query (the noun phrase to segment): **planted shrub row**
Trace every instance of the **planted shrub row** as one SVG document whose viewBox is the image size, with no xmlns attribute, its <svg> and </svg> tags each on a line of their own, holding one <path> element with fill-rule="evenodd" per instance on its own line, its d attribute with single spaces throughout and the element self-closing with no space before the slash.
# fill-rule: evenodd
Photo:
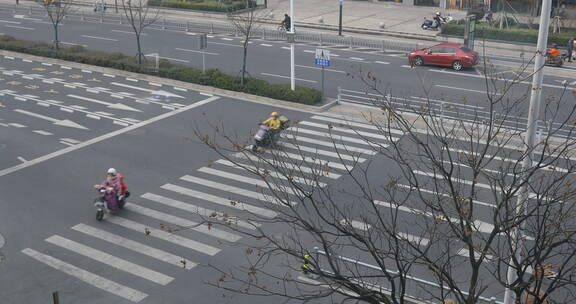
<svg viewBox="0 0 576 304">
<path fill-rule="evenodd" d="M 245 1 L 232 1 L 228 3 L 223 3 L 215 1 L 207 0 L 206 1 L 202 0 L 148 0 L 148 5 L 153 6 L 158 6 L 182 9 L 196 10 L 201 11 L 224 12 L 232 12 L 247 8 Z M 256 2 L 252 0 L 248 2 L 250 7 L 256 7 Z"/>
<path fill-rule="evenodd" d="M 136 58 L 119 53 L 111 53 L 89 50 L 81 46 L 77 46 L 55 49 L 50 44 L 18 40 L 9 36 L 0 36 L 0 49 L 59 59 L 127 71 L 155 75 L 176 80 L 210 86 L 223 89 L 247 93 L 260 96 L 311 105 L 321 102 L 321 94 L 318 90 L 297 86 L 295 91 L 290 90 L 290 84 L 271 84 L 266 81 L 248 78 L 244 85 L 240 85 L 240 77 L 225 74 L 216 69 L 209 69 L 204 73 L 198 69 L 175 64 L 165 60 L 160 61 L 159 71 L 154 71 L 154 62 L 147 62 L 142 65 L 138 65 Z"/>
</svg>

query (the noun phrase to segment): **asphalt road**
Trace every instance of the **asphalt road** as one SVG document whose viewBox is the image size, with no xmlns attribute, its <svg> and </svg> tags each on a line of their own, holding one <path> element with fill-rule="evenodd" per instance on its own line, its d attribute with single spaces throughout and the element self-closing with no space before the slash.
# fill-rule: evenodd
<svg viewBox="0 0 576 304">
<path fill-rule="evenodd" d="M 370 75 L 375 76 L 382 91 L 391 95 L 406 98 L 411 105 L 419 105 L 419 98 L 429 98 L 451 102 L 461 108 L 466 108 L 461 104 L 473 104 L 481 110 L 486 110 L 486 96 L 487 84 L 482 67 L 456 72 L 446 68 L 432 67 L 410 68 L 405 55 L 398 52 L 383 53 L 367 50 L 340 48 L 331 48 L 332 65 L 325 70 L 326 97 L 337 97 L 339 87 L 350 93 L 346 98 L 350 102 L 373 103 L 362 96 L 367 90 L 367 86 L 360 81 L 359 75 Z M 121 52 L 131 55 L 135 54 L 135 38 L 128 25 L 110 21 L 101 23 L 96 19 L 87 19 L 83 21 L 69 19 L 61 26 L 60 35 L 62 42 L 67 45 L 78 44 L 92 49 Z M 198 68 L 202 68 L 202 54 L 193 48 L 195 32 L 164 30 L 158 25 L 146 30 L 142 39 L 145 54 L 159 53 L 161 57 L 182 64 L 190 65 Z M 248 54 L 248 71 L 251 76 L 277 83 L 289 83 L 289 45 L 281 41 L 263 41 L 255 39 L 251 43 Z M 241 38 L 224 35 L 209 35 L 208 46 L 205 56 L 206 67 L 219 69 L 229 74 L 238 74 L 241 68 Z M 2 10 L 0 14 L 4 19 L 1 32 L 22 39 L 51 42 L 52 32 L 45 17 L 37 15 L 29 16 L 25 13 Z M 316 45 L 297 44 L 296 49 L 296 81 L 298 85 L 321 89 L 321 70 L 313 64 Z M 559 96 L 565 88 L 569 91 L 576 89 L 570 69 L 563 69 L 561 74 L 557 68 L 547 67 L 543 96 L 555 95 Z M 487 55 L 486 60 L 502 80 L 495 80 L 493 85 L 489 85 L 490 90 L 497 90 L 503 86 L 507 79 L 515 77 L 516 68 L 522 60 L 519 53 L 518 58 Z M 526 79 L 516 85 L 514 90 L 507 95 L 512 98 L 524 98 L 530 87 L 530 79 Z M 573 95 L 564 97 L 569 104 L 573 103 Z M 526 109 L 520 109 L 518 116 L 525 117 Z"/>
</svg>

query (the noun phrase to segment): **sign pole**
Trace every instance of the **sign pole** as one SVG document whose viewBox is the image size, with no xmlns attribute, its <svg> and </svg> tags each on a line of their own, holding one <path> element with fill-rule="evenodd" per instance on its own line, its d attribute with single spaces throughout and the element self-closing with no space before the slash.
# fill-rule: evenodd
<svg viewBox="0 0 576 304">
<path fill-rule="evenodd" d="M 339 0 L 339 36 L 342 36 L 342 22 L 343 4 L 343 0 Z"/>
<path fill-rule="evenodd" d="M 321 101 L 324 102 L 325 94 L 325 69 L 323 65 L 321 68 L 322 69 L 321 82 Z"/>
<path fill-rule="evenodd" d="M 294 40 L 291 41 L 290 66 L 290 70 L 291 78 L 290 76 L 291 90 L 294 91 L 295 89 L 295 49 Z M 293 39 L 294 39 L 294 28 L 295 18 L 294 13 L 293 0 L 290 0 L 290 16 L 291 20 L 290 25 L 290 32 L 293 36 L 292 40 Z"/>
<path fill-rule="evenodd" d="M 206 70 L 205 63 L 205 53 L 203 49 L 202 53 L 202 57 L 203 69 L 203 73 L 205 73 L 205 68 Z"/>
</svg>

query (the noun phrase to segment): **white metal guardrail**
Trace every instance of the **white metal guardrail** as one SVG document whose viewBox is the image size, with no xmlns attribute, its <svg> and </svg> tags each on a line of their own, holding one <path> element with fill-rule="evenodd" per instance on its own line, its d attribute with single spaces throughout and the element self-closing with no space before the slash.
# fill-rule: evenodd
<svg viewBox="0 0 576 304">
<path fill-rule="evenodd" d="M 348 36 L 340 36 L 333 34 L 296 30 L 295 42 L 300 43 L 310 43 L 321 46 L 333 46 L 354 49 L 365 49 L 383 52 L 393 51 L 394 52 L 408 52 L 415 49 L 419 49 L 431 46 L 431 44 L 401 42 L 392 40 L 378 39 L 371 39 Z M 207 22 L 177 18 L 167 18 L 163 17 L 150 27 L 157 29 L 170 30 L 193 32 L 201 32 L 213 34 L 238 35 L 237 31 L 232 24 L 225 22 Z M 71 13 L 65 18 L 69 20 L 80 20 L 88 22 L 94 22 L 114 24 L 127 24 L 126 17 L 121 13 L 115 13 L 109 8 L 106 12 L 102 11 L 96 12 L 81 9 Z M 16 14 L 20 13 L 27 14 L 31 16 L 45 16 L 46 13 L 43 7 L 39 5 L 21 5 L 0 4 L 0 11 L 10 11 Z M 253 37 L 265 40 L 287 41 L 286 33 L 280 30 L 276 27 L 262 25 L 259 29 L 253 32 Z"/>
<path fill-rule="evenodd" d="M 497 111 L 491 112 L 480 106 L 414 96 L 406 97 L 401 97 L 389 95 L 385 95 L 349 90 L 338 87 L 337 98 L 337 103 L 348 103 L 379 107 L 393 107 L 399 110 L 416 113 L 420 113 L 429 111 L 439 117 L 443 117 L 471 122 L 477 122 L 493 120 L 502 121 L 502 126 L 512 130 L 523 132 L 527 123 L 527 117 L 505 115 Z M 570 138 L 576 136 L 576 126 L 569 127 L 564 123 L 555 122 L 551 120 L 547 121 L 539 120 L 538 137 L 542 138 L 547 136 L 552 131 L 553 137 L 566 138 Z"/>
<path fill-rule="evenodd" d="M 448 287 L 440 285 L 434 282 L 429 281 L 411 276 L 406 276 L 406 298 L 413 299 L 423 302 L 434 303 L 427 299 L 430 297 L 430 290 L 423 290 L 422 286 L 430 287 L 450 291 Z M 378 272 L 384 272 L 380 267 L 342 256 L 331 256 L 334 258 L 346 263 L 354 264 L 355 269 L 364 268 Z M 321 266 L 320 259 L 321 256 L 326 256 L 326 252 L 321 250 L 317 247 L 314 247 L 315 261 L 319 267 Z M 503 302 L 497 301 L 495 297 L 488 298 L 480 296 L 478 299 L 483 303 L 492 304 L 503 304 Z M 368 283 L 362 282 L 366 285 L 373 289 L 377 289 L 386 292 L 390 290 L 387 287 L 368 282 Z M 387 274 L 396 275 L 399 273 L 391 270 L 386 270 Z M 461 293 L 468 295 L 467 291 Z M 328 270 L 326 273 L 330 273 Z"/>
</svg>

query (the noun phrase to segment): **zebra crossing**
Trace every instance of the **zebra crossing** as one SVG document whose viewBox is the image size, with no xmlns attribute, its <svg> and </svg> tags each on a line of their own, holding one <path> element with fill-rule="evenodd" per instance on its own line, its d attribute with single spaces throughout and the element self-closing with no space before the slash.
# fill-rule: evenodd
<svg viewBox="0 0 576 304">
<path fill-rule="evenodd" d="M 281 184 L 265 191 L 269 187 L 265 180 L 256 178 L 245 170 L 263 170 L 254 163 L 260 157 L 250 154 L 235 153 L 228 159 L 219 159 L 207 165 L 166 181 L 153 190 L 131 197 L 122 212 L 106 216 L 103 222 L 87 221 L 79 223 L 62 232 L 47 237 L 43 242 L 22 250 L 23 254 L 52 271 L 58 271 L 85 285 L 133 303 L 138 303 L 154 292 L 154 288 L 146 288 L 145 282 L 151 282 L 157 288 L 165 288 L 183 272 L 192 271 L 207 257 L 214 257 L 227 248 L 227 244 L 238 242 L 242 237 L 236 229 L 249 231 L 264 227 L 254 218 L 273 219 L 278 215 L 276 211 L 286 203 L 297 205 L 295 198 L 298 190 Z M 282 155 L 293 162 L 286 162 L 287 166 L 296 166 L 304 175 L 289 179 L 294 183 L 323 187 L 339 177 L 355 163 L 362 163 L 376 154 L 371 148 L 372 144 L 386 145 L 390 139 L 398 140 L 402 133 L 395 133 L 393 137 L 383 135 L 370 125 L 356 122 L 347 123 L 327 116 L 315 115 L 289 129 L 283 134 Z M 267 170 L 267 178 L 286 182 L 288 178 L 274 170 Z M 317 180 L 309 174 L 318 172 L 318 167 L 326 167 L 330 169 Z M 280 201 L 270 191 L 281 192 L 292 199 Z M 214 225 L 205 219 L 235 226 L 233 230 Z M 268 159 L 270 153 L 264 153 L 261 157 Z M 158 267 L 166 263 L 171 267 Z M 84 265 L 83 260 L 93 261 Z"/>
</svg>

